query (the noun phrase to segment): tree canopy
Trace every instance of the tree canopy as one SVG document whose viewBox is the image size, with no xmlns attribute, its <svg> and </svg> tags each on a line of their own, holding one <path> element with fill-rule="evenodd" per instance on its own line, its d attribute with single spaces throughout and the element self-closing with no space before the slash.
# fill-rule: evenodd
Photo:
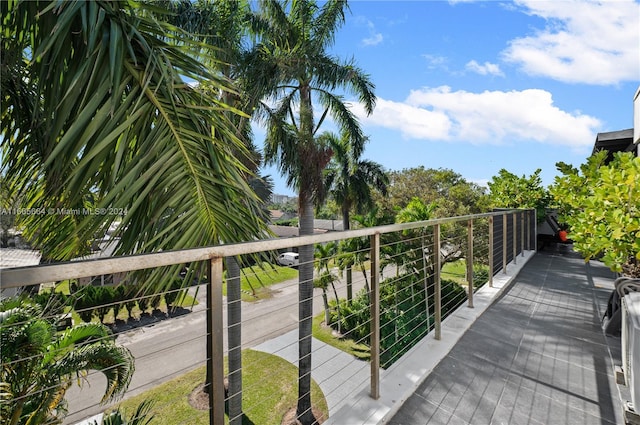
<svg viewBox="0 0 640 425">
<path fill-rule="evenodd" d="M 501 169 L 496 177 L 494 175 L 488 185 L 490 189 L 490 197 L 494 208 L 516 208 L 523 209 L 535 207 L 538 221 L 543 221 L 549 204 L 550 197 L 546 188 L 542 185 L 542 181 L 540 175 L 542 169 L 538 169 L 529 177 L 523 176 L 519 177 L 505 169 Z"/>
<path fill-rule="evenodd" d="M 454 171 L 449 169 L 428 169 L 422 166 L 389 172 L 388 196 L 384 197 L 376 196 L 376 204 L 380 206 L 381 213 L 386 216 L 394 217 L 398 211 L 408 206 L 414 198 L 418 198 L 425 204 L 436 204 L 431 214 L 432 218 L 446 217 L 486 212 L 489 207 L 488 199 L 483 188 L 476 183 L 470 182 Z"/>
</svg>

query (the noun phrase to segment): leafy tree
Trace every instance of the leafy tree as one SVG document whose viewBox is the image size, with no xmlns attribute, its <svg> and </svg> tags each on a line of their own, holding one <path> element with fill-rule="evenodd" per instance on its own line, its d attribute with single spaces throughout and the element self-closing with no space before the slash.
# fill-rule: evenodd
<svg viewBox="0 0 640 425">
<path fill-rule="evenodd" d="M 520 177 L 502 168 L 497 176 L 493 176 L 488 185 L 490 189 L 490 196 L 492 203 L 495 208 L 517 208 L 522 209 L 531 208 L 535 208 L 538 222 L 543 221 L 545 217 L 547 208 L 549 207 L 550 196 L 547 190 L 542 184 L 540 174 L 542 169 L 538 169 L 529 177 L 523 176 Z"/>
<path fill-rule="evenodd" d="M 557 177 L 550 189 L 555 202 L 559 205 L 561 219 L 568 224 L 571 238 L 574 242 L 574 248 L 588 259 L 601 258 L 604 263 L 613 270 L 634 277 L 640 277 L 640 202 L 640 158 L 634 157 L 632 153 L 615 153 L 611 162 L 605 165 L 607 151 L 601 151 L 590 157 L 579 169 L 561 162 L 556 165 L 562 175 Z"/>
<path fill-rule="evenodd" d="M 385 198 L 376 194 L 375 200 L 382 213 L 386 215 L 395 216 L 398 210 L 406 207 L 413 198 L 420 198 L 426 205 L 434 203 L 438 206 L 433 212 L 432 218 L 449 217 L 486 212 L 489 208 L 489 203 L 484 189 L 475 183 L 469 182 L 459 174 L 449 169 L 429 169 L 422 167 L 417 167 L 388 172 L 389 179 L 388 194 Z"/>
<path fill-rule="evenodd" d="M 25 300 L 9 299 L 0 303 L 0 335 L 2 368 L 0 372 L 0 385 L 4 393 L 0 413 L 8 425 L 33 425 L 43 423 L 55 423 L 64 416 L 66 404 L 64 398 L 65 392 L 73 383 L 74 377 L 79 378 L 88 370 L 96 370 L 104 374 L 107 379 L 107 385 L 101 402 L 105 403 L 116 399 L 122 395 L 128 386 L 134 370 L 134 359 L 126 348 L 115 345 L 107 327 L 97 323 L 84 323 L 67 329 L 60 333 L 56 332 L 53 316 L 44 314 L 40 307 Z"/>
<path fill-rule="evenodd" d="M 349 134 L 352 141 L 365 139 L 356 117 L 347 107 L 342 96 L 334 92 L 340 87 L 356 95 L 368 113 L 372 112 L 375 100 L 373 86 L 367 75 L 352 62 L 345 62 L 328 54 L 327 50 L 333 42 L 337 29 L 343 24 L 347 7 L 346 1 L 332 0 L 318 5 L 315 1 L 303 0 L 290 2 L 260 1 L 256 25 L 261 30 L 259 36 L 260 42 L 249 57 L 257 76 L 251 81 L 271 89 L 268 94 L 275 104 L 273 109 L 262 103 L 260 110 L 261 116 L 267 127 L 267 134 L 264 151 L 266 162 L 278 165 L 280 172 L 287 177 L 287 183 L 298 189 L 298 211 L 301 235 L 313 234 L 314 206 L 324 199 L 323 171 L 333 154 L 317 137 L 317 132 L 327 116 L 331 116 L 341 131 Z M 313 245 L 300 247 L 299 286 L 300 307 L 299 364 L 299 383 L 296 416 L 303 425 L 315 422 L 311 409 L 310 387 L 313 274 Z M 319 105 L 322 112 L 317 122 L 314 108 Z"/>
</svg>

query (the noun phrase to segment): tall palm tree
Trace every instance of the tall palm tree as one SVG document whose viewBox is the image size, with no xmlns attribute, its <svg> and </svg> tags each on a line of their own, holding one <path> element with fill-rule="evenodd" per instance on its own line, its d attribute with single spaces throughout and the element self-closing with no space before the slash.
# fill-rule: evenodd
<svg viewBox="0 0 640 425">
<path fill-rule="evenodd" d="M 234 135 L 246 146 L 246 152 L 239 151 L 235 154 L 248 171 L 247 178 L 249 185 L 264 205 L 264 217 L 269 216 L 266 207 L 272 193 L 272 182 L 268 176 L 264 177 L 257 176 L 258 168 L 262 159 L 253 142 L 250 121 L 254 105 L 261 100 L 264 92 L 257 87 L 248 85 L 247 77 L 251 74 L 246 72 L 244 58 L 247 53 L 246 41 L 249 34 L 251 13 L 248 1 L 222 1 L 200 0 L 196 2 L 184 1 L 172 1 L 168 4 L 174 13 L 171 22 L 193 34 L 196 38 L 204 43 L 201 60 L 214 72 L 232 82 L 235 86 L 219 91 L 218 95 L 220 102 L 244 113 L 240 114 L 234 113 L 229 109 L 226 114 L 233 126 Z M 230 424 L 242 423 L 242 390 L 241 317 L 239 266 L 234 259 L 228 259 L 227 264 L 228 309 L 227 313 L 229 329 L 228 381 L 229 399 L 228 405 Z M 208 370 L 204 389 L 207 393 L 212 387 L 209 381 L 211 374 Z"/>
<path fill-rule="evenodd" d="M 374 206 L 372 194 L 372 189 L 379 191 L 382 195 L 386 196 L 389 179 L 382 166 L 374 161 L 359 159 L 364 149 L 364 143 L 369 139 L 352 140 L 349 134 L 344 132 L 338 137 L 333 133 L 324 133 L 326 142 L 333 152 L 333 156 L 325 173 L 325 186 L 332 197 L 339 206 L 342 213 L 344 230 L 350 230 L 350 213 L 353 208 L 356 213 L 360 214 Z M 350 265 L 346 268 L 347 292 L 347 301 L 352 302 L 352 271 Z"/>
<path fill-rule="evenodd" d="M 331 116 L 339 128 L 358 141 L 365 140 L 358 120 L 345 104 L 343 97 L 335 91 L 340 88 L 356 95 L 368 113 L 372 112 L 375 101 L 373 86 L 368 76 L 351 61 L 343 61 L 328 54 L 327 50 L 333 43 L 336 31 L 344 23 L 347 1 L 331 0 L 318 5 L 312 0 L 286 2 L 262 0 L 255 22 L 260 31 L 258 44 L 249 58 L 257 71 L 255 81 L 274 81 L 269 98 L 274 105 L 273 109 L 263 104 L 260 112 L 267 129 L 264 153 L 267 163 L 277 164 L 281 173 L 287 176 L 287 183 L 297 188 L 300 235 L 313 234 L 314 204 L 325 197 L 322 174 L 333 152 L 315 136 L 326 117 Z M 311 409 L 310 385 L 313 278 L 313 245 L 299 248 L 299 300 L 300 331 L 299 338 L 299 390 L 296 416 L 303 425 L 315 422 Z M 316 106 L 320 108 L 319 116 L 315 114 Z"/>
<path fill-rule="evenodd" d="M 5 30 L 2 34 L 2 137 L 3 172 L 13 190 L 25 192 L 27 206 L 44 207 L 45 214 L 22 217 L 26 236 L 51 259 L 66 260 L 82 254 L 87 242 L 117 222 L 120 239 L 116 254 L 175 249 L 253 239 L 265 230 L 261 205 L 247 182 L 248 169 L 239 158 L 250 156 L 246 146 L 236 134 L 230 116 L 237 112 L 217 97 L 219 91 L 235 92 L 230 82 L 195 58 L 202 56 L 202 44 L 166 21 L 169 12 L 160 4 L 122 0 L 101 0 L 92 2 L 68 1 L 3 2 L 0 6 Z M 64 208 L 81 210 L 88 195 L 95 195 L 98 214 L 64 214 Z M 151 277 L 166 277 L 166 271 L 157 270 Z M 195 87 L 187 83 L 188 79 L 202 83 Z M 147 279 L 149 286 L 159 280 Z"/>
<path fill-rule="evenodd" d="M 0 357 L 3 365 L 0 371 L 0 386 L 2 390 L 1 416 L 11 425 L 33 425 L 43 423 L 54 423 L 64 415 L 66 404 L 64 398 L 65 392 L 72 384 L 75 378 L 80 378 L 86 371 L 97 370 L 107 378 L 107 385 L 101 403 L 109 402 L 123 395 L 128 386 L 134 370 L 134 359 L 128 349 L 116 345 L 105 325 L 95 323 L 85 323 L 69 328 L 61 333 L 57 332 L 50 316 L 46 317 L 38 306 L 23 300 L 4 301 L 0 306 Z"/>
</svg>

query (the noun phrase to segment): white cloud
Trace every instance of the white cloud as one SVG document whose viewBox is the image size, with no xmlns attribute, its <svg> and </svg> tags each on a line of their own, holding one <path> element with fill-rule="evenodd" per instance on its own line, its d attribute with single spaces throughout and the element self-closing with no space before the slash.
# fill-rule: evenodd
<svg viewBox="0 0 640 425">
<path fill-rule="evenodd" d="M 362 39 L 361 42 L 363 46 L 375 46 L 383 42 L 384 38 L 382 34 L 376 30 L 375 24 L 370 20 L 363 16 L 357 16 L 355 22 L 361 26 L 365 26 L 368 30 L 369 36 Z"/>
<path fill-rule="evenodd" d="M 528 74 L 547 77 L 566 82 L 603 85 L 616 84 L 623 81 L 635 81 L 640 79 L 640 3 L 631 0 L 587 2 L 518 0 L 519 5 L 523 6 L 526 13 L 538 16 L 548 21 L 546 28 L 537 31 L 532 35 L 512 40 L 509 46 L 503 53 L 503 59 L 519 66 Z"/>
<path fill-rule="evenodd" d="M 482 65 L 477 62 L 478 61 L 472 60 L 466 64 L 465 68 L 470 71 L 475 72 L 481 75 L 485 75 L 504 76 L 504 74 L 500 68 L 498 64 L 494 64 L 489 62 L 486 62 Z"/>
<path fill-rule="evenodd" d="M 422 57 L 426 59 L 428 69 L 440 69 L 448 71 L 448 62 L 449 62 L 448 58 L 444 56 L 427 54 L 423 54 Z"/>
<path fill-rule="evenodd" d="M 432 141 L 455 141 L 476 144 L 492 144 L 515 143 L 530 141 L 546 144 L 563 145 L 570 147 L 577 151 L 586 151 L 592 146 L 597 130 L 602 125 L 598 119 L 578 112 L 566 112 L 554 105 L 551 93 L 540 89 L 531 89 L 519 91 L 485 91 L 481 93 L 475 93 L 462 90 L 452 91 L 447 85 L 434 88 L 425 88 L 418 90 L 412 90 L 404 102 L 400 102 L 378 99 L 376 108 L 373 114 L 367 118 L 361 105 L 354 105 L 353 111 L 362 120 L 363 124 L 383 127 L 400 131 L 403 137 Z"/>
<path fill-rule="evenodd" d="M 362 41 L 363 45 L 368 46 L 374 46 L 381 43 L 383 40 L 383 35 L 380 33 L 375 33 L 368 37 L 363 39 Z"/>
</svg>

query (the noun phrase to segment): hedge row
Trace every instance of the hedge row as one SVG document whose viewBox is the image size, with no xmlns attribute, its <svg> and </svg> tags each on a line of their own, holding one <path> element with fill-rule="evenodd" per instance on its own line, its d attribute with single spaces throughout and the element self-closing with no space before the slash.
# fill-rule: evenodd
<svg viewBox="0 0 640 425">
<path fill-rule="evenodd" d="M 34 301 L 44 306 L 49 305 L 66 305 L 72 307 L 84 322 L 90 322 L 95 316 L 103 323 L 106 316 L 112 311 L 115 319 L 123 309 L 127 312 L 128 319 L 132 318 L 133 311 L 136 307 L 143 313 L 159 309 L 164 298 L 168 310 L 174 309 L 180 306 L 188 290 L 182 288 L 183 282 L 179 279 L 175 279 L 166 292 L 162 293 L 143 290 L 140 285 L 132 284 L 113 286 L 95 286 L 91 285 L 81 286 L 74 282 L 70 283 L 70 296 L 57 292 L 38 294 L 33 296 Z"/>
</svg>

